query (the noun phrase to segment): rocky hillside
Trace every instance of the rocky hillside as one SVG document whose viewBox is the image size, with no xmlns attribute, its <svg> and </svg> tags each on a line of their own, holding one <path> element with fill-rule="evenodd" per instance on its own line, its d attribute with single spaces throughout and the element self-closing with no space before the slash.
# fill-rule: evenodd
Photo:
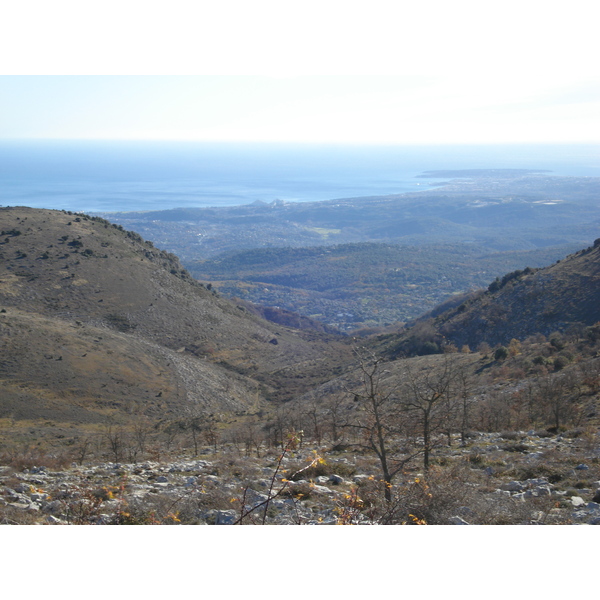
<svg viewBox="0 0 600 600">
<path fill-rule="evenodd" d="M 301 473 L 295 478 L 274 471 L 275 456 L 242 456 L 227 448 L 195 458 L 182 456 L 169 462 L 103 463 L 62 468 L 0 466 L 0 524 L 168 524 L 203 524 L 350 525 L 427 523 L 440 525 L 545 524 L 600 524 L 600 486 L 597 456 L 581 438 L 544 436 L 523 432 L 516 436 L 494 433 L 474 434 L 467 447 L 440 448 L 438 457 L 447 467 L 434 469 L 426 478 L 413 468 L 402 474 L 392 503 L 386 507 L 380 500 L 377 465 L 372 459 L 352 453 L 329 453 L 320 464 L 310 467 L 315 455 L 309 449 L 281 458 L 282 470 Z M 525 447 L 526 451 L 514 451 L 517 445 Z"/>
<path fill-rule="evenodd" d="M 58 211 L 17 208 L 0 208 L 0 386 L 1 392 L 0 417 L 18 419 L 52 419 L 59 422 L 99 423 L 110 415 L 140 412 L 157 417 L 190 410 L 216 412 L 256 409 L 266 400 L 289 394 L 313 381 L 324 380 L 341 361 L 346 349 L 339 337 L 307 331 L 303 332 L 265 321 L 244 308 L 217 296 L 212 290 L 192 279 L 174 255 L 158 250 L 139 236 L 101 219 Z"/>
</svg>

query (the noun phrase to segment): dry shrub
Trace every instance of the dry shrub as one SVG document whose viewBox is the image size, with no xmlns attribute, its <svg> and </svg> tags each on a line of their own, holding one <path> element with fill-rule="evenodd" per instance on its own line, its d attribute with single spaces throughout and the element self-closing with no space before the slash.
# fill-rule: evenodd
<svg viewBox="0 0 600 600">
<path fill-rule="evenodd" d="M 236 478 L 245 481 L 254 479 L 260 476 L 260 471 L 255 461 L 245 457 L 242 457 L 233 453 L 223 453 L 216 458 L 213 462 L 214 468 L 214 474 L 226 479 Z"/>
<path fill-rule="evenodd" d="M 32 511 L 26 511 L 14 507 L 8 506 L 0 506 L 0 525 L 32 525 L 37 523 L 40 515 Z"/>
<path fill-rule="evenodd" d="M 551 510 L 557 506 L 557 500 L 549 496 L 533 497 L 526 500 L 499 494 L 487 494 L 479 497 L 477 502 L 469 506 L 473 513 L 472 523 L 484 525 L 520 525 L 537 523 L 541 524 L 550 522 Z M 552 524 L 560 524 L 555 518 Z"/>
<path fill-rule="evenodd" d="M 294 474 L 289 478 L 293 481 L 304 480 L 313 480 L 320 476 L 326 476 L 337 475 L 341 477 L 351 477 L 356 473 L 356 469 L 351 465 L 343 463 L 338 463 L 327 461 L 319 461 L 307 468 L 301 463 L 288 464 L 286 468 L 289 472 Z"/>
<path fill-rule="evenodd" d="M 60 470 L 70 465 L 73 461 L 73 455 L 69 452 L 49 452 L 35 448 L 25 448 L 25 449 L 3 452 L 0 456 L 0 464 L 11 466 L 16 470 L 21 471 L 25 469 L 31 469 L 34 467 L 44 467 L 55 470 Z"/>
<path fill-rule="evenodd" d="M 180 510 L 188 510 L 192 505 L 201 511 L 205 511 L 214 509 L 221 510 L 232 509 L 232 497 L 231 492 L 224 489 L 218 483 L 211 481 L 200 481 L 196 494 L 191 494 L 189 498 L 185 503 L 185 509 L 183 508 Z"/>
<path fill-rule="evenodd" d="M 297 485 L 289 486 L 284 489 L 280 495 L 282 497 L 287 498 L 291 498 L 299 500 L 305 500 L 311 497 L 313 490 L 312 485 L 308 482 L 299 482 Z"/>
<path fill-rule="evenodd" d="M 397 488 L 392 501 L 380 519 L 381 524 L 419 523 L 436 524 L 448 524 L 450 518 L 464 511 L 464 506 L 469 506 L 474 502 L 475 488 L 469 484 L 479 480 L 482 476 L 463 464 L 456 464 L 449 468 L 432 467 L 425 477 L 416 477 L 409 480 Z"/>
<path fill-rule="evenodd" d="M 231 508 L 230 504 L 219 496 L 218 500 L 214 494 L 206 495 L 203 500 L 212 500 L 207 507 L 201 507 L 197 493 L 191 493 L 174 499 L 171 495 L 157 494 L 148 495 L 143 498 L 130 499 L 117 517 L 116 523 L 126 525 L 162 525 L 199 524 L 202 511 L 215 508 L 220 509 Z"/>
</svg>

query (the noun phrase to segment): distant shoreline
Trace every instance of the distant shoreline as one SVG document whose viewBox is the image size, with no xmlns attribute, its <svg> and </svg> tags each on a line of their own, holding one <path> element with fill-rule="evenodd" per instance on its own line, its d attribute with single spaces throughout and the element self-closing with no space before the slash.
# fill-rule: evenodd
<svg viewBox="0 0 600 600">
<path fill-rule="evenodd" d="M 8 142 L 0 140 L 0 205 L 24 206 L 92 213 L 154 211 L 176 208 L 242 206 L 256 201 L 315 202 L 339 199 L 426 192 L 431 189 L 456 184 L 458 178 L 469 178 L 476 184 L 491 178 L 501 181 L 526 175 L 539 176 L 550 173 L 554 176 L 600 176 L 600 145 L 396 146 L 360 146 L 248 144 L 234 144 L 70 142 Z"/>
<path fill-rule="evenodd" d="M 418 178 L 481 178 L 495 177 L 502 178 L 523 176 L 536 174 L 551 173 L 551 170 L 543 169 L 494 169 L 472 169 L 450 170 L 431 170 L 425 171 L 421 174 L 416 176 Z"/>
</svg>

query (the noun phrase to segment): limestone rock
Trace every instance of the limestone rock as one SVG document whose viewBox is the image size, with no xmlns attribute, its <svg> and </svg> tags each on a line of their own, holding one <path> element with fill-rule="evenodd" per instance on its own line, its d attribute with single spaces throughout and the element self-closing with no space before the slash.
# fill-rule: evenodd
<svg viewBox="0 0 600 600">
<path fill-rule="evenodd" d="M 519 492 L 524 490 L 526 486 L 521 483 L 522 482 L 515 481 L 512 481 L 505 483 L 500 486 L 500 489 L 504 491 L 515 492 Z"/>
<path fill-rule="evenodd" d="M 449 523 L 453 525 L 468 525 L 470 524 L 459 516 L 454 516 L 449 519 Z"/>
</svg>

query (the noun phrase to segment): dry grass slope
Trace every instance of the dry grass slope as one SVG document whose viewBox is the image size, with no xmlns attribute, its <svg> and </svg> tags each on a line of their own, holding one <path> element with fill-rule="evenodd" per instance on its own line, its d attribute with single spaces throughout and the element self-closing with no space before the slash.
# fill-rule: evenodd
<svg viewBox="0 0 600 600">
<path fill-rule="evenodd" d="M 126 422 L 129 415 L 141 413 L 156 420 L 189 413 L 218 413 L 259 409 L 266 401 L 308 386 L 313 380 L 324 381 L 332 368 L 341 363 L 348 348 L 334 336 L 300 331 L 269 323 L 217 295 L 191 278 L 174 255 L 155 249 L 151 243 L 102 219 L 58 211 L 17 208 L 0 208 L 0 386 L 1 390 L 0 417 L 25 420 L 45 419 L 82 425 L 104 422 L 109 417 Z"/>
</svg>

